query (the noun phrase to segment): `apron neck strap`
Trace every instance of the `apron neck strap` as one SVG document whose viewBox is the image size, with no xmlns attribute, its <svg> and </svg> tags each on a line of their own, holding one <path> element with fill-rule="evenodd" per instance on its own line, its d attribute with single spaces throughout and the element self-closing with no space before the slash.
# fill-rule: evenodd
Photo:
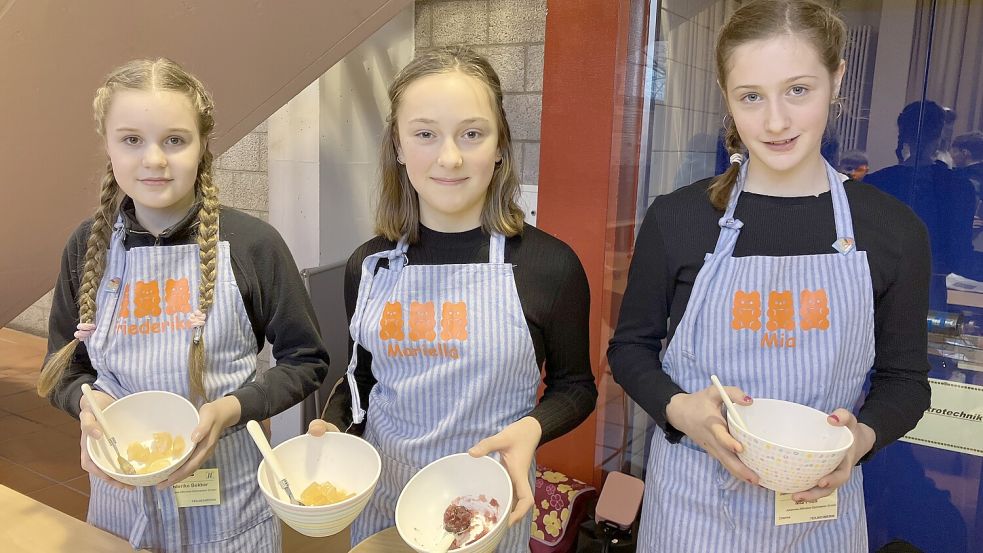
<svg viewBox="0 0 983 553">
<path fill-rule="evenodd" d="M 824 162 L 830 186 L 836 230 L 838 240 L 847 240 L 852 241 L 854 238 L 854 232 L 849 204 L 844 186 L 844 182 L 834 168 L 829 163 L 824 160 Z"/>
<path fill-rule="evenodd" d="M 839 175 L 825 159 L 822 159 L 831 193 L 835 226 L 838 243 L 852 246 L 854 238 L 851 212 L 842 180 Z M 733 218 L 739 197 L 745 186 L 749 161 L 745 161 L 741 166 L 723 217 L 718 221 L 722 229 L 731 229 L 738 232 L 743 225 L 741 221 Z M 847 253 L 853 249 L 849 247 L 840 253 Z"/>
<path fill-rule="evenodd" d="M 490 237 L 489 252 L 489 263 L 498 264 L 504 263 L 504 258 L 505 238 L 501 233 L 493 232 Z"/>
<path fill-rule="evenodd" d="M 406 255 L 408 248 L 408 243 L 405 235 L 398 242 L 395 248 L 388 252 L 381 252 L 381 257 L 387 257 L 389 260 L 390 268 L 397 271 L 408 263 Z M 501 233 L 493 232 L 489 239 L 489 263 L 498 264 L 504 263 L 505 237 Z"/>
<path fill-rule="evenodd" d="M 395 247 L 395 248 L 387 252 L 382 252 L 374 255 L 378 256 L 377 259 L 384 257 L 388 259 L 389 268 L 394 271 L 398 271 L 408 264 L 408 259 L 406 255 L 409 246 L 407 236 L 405 235 L 400 238 Z"/>
<path fill-rule="evenodd" d="M 113 243 L 121 242 L 125 233 L 125 227 L 123 219 L 122 214 L 118 214 L 115 222 L 113 226 L 112 239 Z"/>
</svg>

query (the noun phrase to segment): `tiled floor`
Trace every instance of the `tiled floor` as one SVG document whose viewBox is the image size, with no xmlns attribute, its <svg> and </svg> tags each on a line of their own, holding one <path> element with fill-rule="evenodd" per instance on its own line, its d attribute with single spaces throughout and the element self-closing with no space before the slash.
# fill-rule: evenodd
<svg viewBox="0 0 983 553">
<path fill-rule="evenodd" d="M 0 483 L 71 515 L 84 520 L 88 501 L 88 480 L 78 463 L 80 430 L 76 421 L 38 396 L 34 389 L 40 363 L 46 347 L 45 340 L 7 329 L 0 329 Z"/>
<path fill-rule="evenodd" d="M 79 445 L 80 433 L 78 422 L 36 395 L 35 384 L 46 347 L 45 339 L 0 327 L 0 483 L 81 520 L 85 520 L 89 490 L 88 476 L 79 465 Z M 309 539 L 284 526 L 283 553 L 339 553 L 348 551 L 348 531 L 329 538 Z"/>
</svg>

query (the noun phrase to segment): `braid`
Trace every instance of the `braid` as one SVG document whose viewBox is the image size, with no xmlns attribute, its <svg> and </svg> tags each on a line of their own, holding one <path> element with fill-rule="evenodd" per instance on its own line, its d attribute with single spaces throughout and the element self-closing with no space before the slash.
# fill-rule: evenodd
<svg viewBox="0 0 983 553">
<path fill-rule="evenodd" d="M 213 155 L 207 148 L 199 165 L 198 183 L 201 196 L 201 204 L 198 214 L 199 223 L 197 237 L 199 247 L 200 269 L 198 300 L 198 309 L 207 314 L 214 301 L 214 291 L 217 272 L 217 248 L 219 224 L 219 208 L 218 193 L 211 174 Z M 205 357 L 204 336 L 198 336 L 191 346 L 189 357 L 189 375 L 192 397 L 208 401 L 204 383 L 204 375 L 207 363 Z"/>
<path fill-rule="evenodd" d="M 101 181 L 100 205 L 94 216 L 87 244 L 83 271 L 79 293 L 79 323 L 94 323 L 96 315 L 96 295 L 105 270 L 107 252 L 111 236 L 111 231 L 117 208 L 119 189 L 112 172 L 111 164 L 107 164 L 106 172 Z M 73 358 L 79 341 L 75 338 L 46 359 L 37 383 L 37 393 L 45 398 L 60 381 Z"/>
<path fill-rule="evenodd" d="M 96 294 L 105 269 L 106 257 L 117 207 L 116 203 L 119 189 L 112 172 L 111 164 L 107 164 L 106 174 L 102 178 L 100 201 L 100 206 L 96 211 L 88 240 L 83 274 L 79 294 L 79 304 L 80 322 L 91 323 L 95 321 L 95 307 Z"/>
<path fill-rule="evenodd" d="M 740 170 L 740 164 L 731 162 L 724 173 L 715 178 L 708 189 L 711 203 L 717 210 L 725 210 Z M 728 117 L 725 129 L 725 145 L 729 155 L 743 153 L 744 148 L 734 121 L 732 117 Z"/>
</svg>

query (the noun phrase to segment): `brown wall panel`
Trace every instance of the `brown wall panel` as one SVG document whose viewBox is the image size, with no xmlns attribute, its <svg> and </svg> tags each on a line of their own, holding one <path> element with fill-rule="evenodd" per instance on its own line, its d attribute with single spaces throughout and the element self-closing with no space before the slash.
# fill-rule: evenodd
<svg viewBox="0 0 983 553">
<path fill-rule="evenodd" d="M 131 58 L 165 56 L 176 60 L 202 79 L 215 97 L 217 126 L 212 147 L 216 154 L 227 149 L 389 20 L 413 0 L 215 0 L 148 2 L 125 0 L 70 1 L 66 0 L 0 0 L 0 203 L 0 326 L 4 325 L 51 287 L 57 275 L 61 251 L 69 234 L 97 206 L 97 179 L 106 161 L 91 118 L 91 95 L 109 69 Z"/>
</svg>

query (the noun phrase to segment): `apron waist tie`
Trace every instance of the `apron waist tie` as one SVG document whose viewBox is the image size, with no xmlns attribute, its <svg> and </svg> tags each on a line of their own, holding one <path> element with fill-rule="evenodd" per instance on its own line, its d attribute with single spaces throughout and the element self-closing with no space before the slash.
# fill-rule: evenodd
<svg viewBox="0 0 983 553">
<path fill-rule="evenodd" d="M 130 532 L 128 540 L 130 544 L 134 549 L 138 549 L 142 547 L 144 534 L 145 534 L 148 524 L 148 518 L 145 512 L 141 512 Z"/>
</svg>

